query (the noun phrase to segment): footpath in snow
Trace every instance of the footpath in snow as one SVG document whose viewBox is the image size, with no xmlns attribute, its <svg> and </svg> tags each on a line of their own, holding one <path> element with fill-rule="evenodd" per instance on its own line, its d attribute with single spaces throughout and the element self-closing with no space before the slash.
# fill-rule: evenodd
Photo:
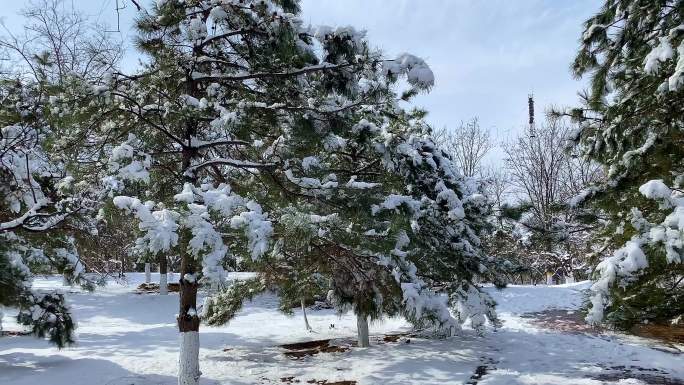
<svg viewBox="0 0 684 385">
<path fill-rule="evenodd" d="M 429 340 L 411 336 L 409 324 L 400 319 L 388 319 L 371 324 L 372 348 L 362 349 L 352 345 L 357 320 L 351 313 L 339 317 L 331 310 L 307 310 L 309 321 L 315 332 L 306 331 L 300 310 L 290 317 L 277 312 L 278 300 L 274 295 L 263 295 L 248 303 L 231 323 L 223 327 L 200 327 L 202 384 L 336 384 L 340 385 L 401 384 L 412 385 L 443 384 L 520 384 L 531 385 L 554 384 L 590 385 L 601 384 L 639 385 L 650 384 L 684 384 L 684 356 L 676 349 L 664 349 L 653 341 L 618 334 L 551 330 L 536 321 L 535 314 L 555 313 L 574 314 L 581 306 L 587 283 L 555 286 L 512 286 L 503 290 L 487 289 L 499 303 L 498 311 L 504 323 L 503 328 L 480 337 L 466 329 L 458 336 L 443 340 Z M 177 292 L 162 296 L 155 294 L 136 294 L 135 289 L 144 279 L 143 274 L 129 273 L 127 286 L 112 282 L 92 293 L 61 287 L 61 277 L 38 279 L 34 284 L 40 288 L 57 288 L 66 292 L 78 323 L 78 344 L 60 351 L 44 342 L 27 336 L 5 336 L 0 338 L 0 384 L 25 385 L 170 385 L 176 383 L 178 340 L 175 320 L 178 304 Z M 11 309 L 6 309 L 5 330 L 21 330 L 11 319 Z M 287 349 L 281 345 L 315 340 L 327 342 Z"/>
</svg>

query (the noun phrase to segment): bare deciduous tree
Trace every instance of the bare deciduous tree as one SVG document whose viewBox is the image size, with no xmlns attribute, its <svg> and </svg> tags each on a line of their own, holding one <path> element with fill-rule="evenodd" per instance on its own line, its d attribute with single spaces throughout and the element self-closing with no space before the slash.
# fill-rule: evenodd
<svg viewBox="0 0 684 385">
<path fill-rule="evenodd" d="M 511 186 L 510 177 L 507 171 L 501 167 L 491 166 L 481 173 L 484 184 L 484 191 L 489 198 L 492 205 L 493 213 L 495 216 L 499 230 L 503 229 L 502 212 L 504 205 L 506 204 L 511 193 Z"/>
<path fill-rule="evenodd" d="M 0 83 L 5 85 L 0 92 L 0 102 L 12 95 L 16 96 L 21 91 L 20 84 L 31 85 L 37 94 L 32 98 L 32 104 L 25 105 L 34 115 L 44 108 L 45 97 L 50 91 L 47 86 L 63 85 L 68 76 L 74 75 L 89 82 L 96 83 L 116 68 L 123 53 L 122 45 L 112 39 L 113 35 L 107 35 L 104 28 L 91 23 L 85 16 L 64 6 L 64 0 L 33 0 L 20 12 L 25 19 L 24 27 L 17 31 L 12 31 L 3 24 L 0 27 Z M 124 222 L 99 230 L 97 234 L 91 232 L 95 222 L 89 224 L 73 221 L 67 231 L 76 239 L 82 263 L 92 272 L 107 274 L 114 263 L 121 268 L 129 266 L 128 246 L 132 241 L 132 232 L 130 224 Z M 0 148 L 0 159 L 8 151 L 28 141 L 19 139 L 26 137 L 32 147 L 41 147 L 40 139 L 25 134 L 34 128 L 27 126 L 11 143 L 13 148 Z M 71 141 L 70 145 L 77 146 L 81 150 L 87 147 L 84 139 Z M 85 163 L 92 162 L 91 158 L 80 153 L 77 159 Z M 26 156 L 26 169 L 34 167 Z M 97 184 L 99 179 L 94 175 L 90 181 Z M 66 156 L 63 151 L 59 156 L 64 160 Z M 7 139 L 2 132 L 0 139 Z M 18 84 L 13 89 L 11 84 Z"/>
<path fill-rule="evenodd" d="M 433 133 L 433 137 L 436 143 L 442 147 L 446 152 L 450 154 L 461 170 L 464 175 L 471 177 L 482 173 L 482 162 L 487 153 L 493 148 L 489 131 L 480 126 L 478 118 L 476 117 L 467 122 L 462 122 L 455 130 L 450 130 L 445 127 L 437 130 Z"/>
<path fill-rule="evenodd" d="M 551 120 L 535 130 L 535 136 L 525 132 L 504 148 L 506 156 L 506 166 L 510 173 L 512 184 L 529 204 L 538 224 L 545 227 L 539 230 L 548 231 L 553 213 L 553 209 L 561 200 L 564 185 L 563 180 L 564 169 L 568 164 L 567 155 L 564 149 L 564 137 L 567 127 L 559 120 Z"/>
<path fill-rule="evenodd" d="M 20 14 L 27 20 L 21 32 L 13 33 L 3 24 L 4 33 L 0 37 L 0 58 L 4 63 L 2 72 L 11 73 L 16 76 L 29 76 L 36 80 L 47 80 L 61 85 L 67 75 L 74 73 L 87 80 L 101 79 L 105 74 L 115 69 L 123 54 L 123 44 L 113 40 L 113 36 L 106 33 L 105 28 L 91 23 L 81 14 L 75 11 L 65 11 L 62 0 L 40 0 L 29 4 Z"/>
<path fill-rule="evenodd" d="M 574 156 L 566 150 L 566 136 L 570 128 L 563 119 L 550 119 L 535 130 L 535 135 L 523 134 L 503 149 L 506 155 L 506 166 L 510 173 L 511 183 L 529 204 L 538 222 L 544 225 L 548 226 L 555 211 L 567 202 L 590 184 L 598 180 L 601 176 L 599 165 Z M 543 230 L 550 230 L 546 226 Z"/>
<path fill-rule="evenodd" d="M 535 130 L 535 135 L 524 133 L 504 147 L 506 158 L 506 167 L 510 175 L 511 184 L 519 198 L 527 207 L 523 216 L 518 222 L 518 237 L 525 240 L 534 251 L 529 251 L 529 257 L 534 259 L 534 263 L 549 272 L 562 272 L 567 275 L 583 265 L 577 258 L 587 251 L 576 247 L 580 243 L 587 244 L 588 231 L 593 228 L 578 219 L 581 211 L 569 206 L 568 201 L 593 182 L 597 181 L 601 176 L 601 170 L 596 164 L 573 156 L 566 148 L 566 135 L 570 128 L 564 119 L 550 119 Z"/>
</svg>

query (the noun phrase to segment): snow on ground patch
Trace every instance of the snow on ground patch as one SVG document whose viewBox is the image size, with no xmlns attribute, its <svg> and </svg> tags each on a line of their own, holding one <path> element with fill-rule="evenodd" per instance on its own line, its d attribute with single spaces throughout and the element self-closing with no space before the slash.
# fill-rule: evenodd
<svg viewBox="0 0 684 385">
<path fill-rule="evenodd" d="M 228 385 L 306 383 L 310 381 L 356 381 L 357 385 L 392 384 L 409 385 L 450 384 L 529 384 L 603 384 L 640 385 L 654 378 L 684 379 L 682 357 L 655 350 L 641 344 L 607 336 L 568 334 L 537 328 L 520 318 L 519 314 L 554 309 L 576 309 L 582 304 L 582 292 L 587 283 L 557 286 L 515 286 L 499 291 L 487 288 L 497 301 L 505 322 L 503 328 L 480 337 L 466 329 L 462 335 L 447 340 L 430 340 L 409 336 L 385 340 L 376 338 L 389 333 L 407 333 L 410 329 L 403 319 L 391 318 L 370 325 L 371 335 L 376 337 L 371 347 L 293 357 L 280 345 L 295 342 L 330 339 L 350 345 L 356 333 L 356 319 L 351 313 L 339 317 L 330 310 L 308 310 L 309 322 L 316 333 L 306 332 L 300 310 L 291 318 L 277 312 L 278 300 L 273 294 L 261 295 L 247 305 L 230 324 L 222 327 L 200 327 L 202 385 Z M 176 383 L 178 340 L 175 319 L 178 307 L 178 295 L 134 294 L 133 290 L 144 281 L 144 274 L 127 274 L 127 286 L 111 283 L 93 293 L 61 287 L 61 276 L 37 280 L 36 287 L 57 288 L 66 292 L 78 321 L 78 345 L 60 351 L 33 337 L 0 337 L 0 384 L 25 385 L 163 385 Z M 232 274 L 231 279 L 251 277 L 250 273 Z M 5 328 L 18 328 L 6 319 Z M 176 274 L 169 277 L 170 283 L 178 279 Z"/>
<path fill-rule="evenodd" d="M 585 292 L 592 284 L 588 281 L 576 283 L 550 286 L 542 285 L 533 286 L 529 285 L 509 285 L 506 289 L 500 290 L 493 287 L 487 287 L 485 290 L 494 298 L 497 303 L 497 313 L 503 313 L 520 314 L 544 311 L 550 309 L 577 309 L 581 307 L 585 297 Z"/>
</svg>

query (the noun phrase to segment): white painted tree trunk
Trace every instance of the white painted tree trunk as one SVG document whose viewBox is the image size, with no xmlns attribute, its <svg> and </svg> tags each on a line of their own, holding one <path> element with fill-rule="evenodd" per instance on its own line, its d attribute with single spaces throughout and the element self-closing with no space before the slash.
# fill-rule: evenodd
<svg viewBox="0 0 684 385">
<path fill-rule="evenodd" d="M 199 385 L 199 381 L 201 374 L 199 367 L 199 333 L 196 331 L 180 332 L 180 345 L 179 362 L 178 385 Z"/>
<path fill-rule="evenodd" d="M 362 316 L 357 314 L 357 320 L 358 342 L 358 347 L 370 347 L 369 336 L 369 332 L 368 321 L 366 316 Z"/>
<path fill-rule="evenodd" d="M 302 297 L 301 302 L 301 306 L 303 314 L 305 325 L 307 331 L 312 331 L 312 329 L 309 324 L 306 312 L 305 300 Z"/>
<path fill-rule="evenodd" d="M 571 275 L 567 276 L 566 275 L 565 282 L 568 283 L 574 283 L 575 281 L 573 276 Z"/>
<path fill-rule="evenodd" d="M 145 283 L 149 284 L 151 281 L 151 268 L 150 263 L 145 263 Z"/>
<path fill-rule="evenodd" d="M 547 285 L 553 285 L 553 274 L 547 272 L 546 275 L 547 280 L 546 281 Z"/>
<path fill-rule="evenodd" d="M 168 272 L 167 259 L 165 255 L 161 255 L 158 260 L 158 267 L 160 276 L 159 281 L 159 286 L 160 290 L 159 291 L 160 295 L 168 295 L 168 278 L 167 274 Z"/>
<path fill-rule="evenodd" d="M 167 278 L 167 274 L 163 273 L 160 273 L 160 280 L 159 284 L 160 290 L 160 295 L 167 295 L 168 293 L 168 287 Z"/>
</svg>

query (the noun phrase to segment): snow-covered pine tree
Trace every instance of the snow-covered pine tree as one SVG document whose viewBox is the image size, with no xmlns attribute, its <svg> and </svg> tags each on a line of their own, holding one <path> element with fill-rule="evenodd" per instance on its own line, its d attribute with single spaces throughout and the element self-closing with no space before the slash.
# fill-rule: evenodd
<svg viewBox="0 0 684 385">
<path fill-rule="evenodd" d="M 321 101 L 321 95 L 342 93 L 357 73 L 374 70 L 381 64 L 362 55 L 351 55 L 336 50 L 353 43 L 356 36 L 343 31 L 312 31 L 296 18 L 298 3 L 290 1 L 169 1 L 157 1 L 149 14 L 143 14 L 138 23 L 140 49 L 150 57 L 147 63 L 136 75 L 114 74 L 108 82 L 93 87 L 92 96 L 99 100 L 102 111 L 96 118 L 100 125 L 99 139 L 117 138 L 120 142 L 110 150 L 110 175 L 106 180 L 114 196 L 113 205 L 134 214 L 140 222 L 141 235 L 136 249 L 152 254 L 179 251 L 181 258 L 179 329 L 181 336 L 179 384 L 197 384 L 199 377 L 199 317 L 196 300 L 199 281 L 223 285 L 225 260 L 237 254 L 258 260 L 268 251 L 268 241 L 273 232 L 272 223 L 258 202 L 271 205 L 270 199 L 282 193 L 282 179 L 274 178 L 276 170 L 283 169 L 282 151 L 301 134 L 297 131 L 309 127 L 303 117 L 311 112 L 332 115 L 353 106 L 334 106 L 333 96 Z M 396 70 L 415 78 L 428 76 L 421 61 L 408 56 Z M 140 182 L 148 188 L 130 188 Z M 314 45 L 320 40 L 329 40 L 329 44 Z M 160 183 L 169 188 L 156 188 Z"/>
<path fill-rule="evenodd" d="M 496 266 L 497 262 L 486 258 L 481 251 L 477 234 L 484 228 L 487 208 L 476 181 L 460 175 L 452 162 L 428 137 L 428 128 L 419 119 L 420 113 L 407 113 L 397 107 L 395 94 L 391 91 L 392 79 L 384 78 L 381 68 L 372 78 L 377 86 L 374 93 L 383 87 L 385 92 L 357 99 L 345 95 L 344 105 L 360 104 L 361 108 L 351 108 L 332 119 L 309 113 L 310 128 L 326 137 L 324 141 L 300 140 L 292 149 L 292 154 L 315 154 L 300 158 L 294 156 L 288 159 L 283 182 L 292 201 L 275 225 L 276 248 L 271 258 L 263 260 L 267 276 L 273 275 L 273 266 L 281 266 L 282 280 L 286 282 L 300 272 L 290 246 L 293 238 L 304 239 L 307 247 L 305 268 L 330 279 L 329 299 L 339 311 L 354 310 L 359 319 L 360 346 L 368 345 L 367 320 L 400 313 L 419 327 L 430 326 L 448 334 L 469 318 L 479 331 L 487 318 L 497 324 L 491 298 L 476 288 L 474 276 Z M 432 290 L 441 286 L 449 297 L 439 295 Z M 450 307 L 458 317 L 454 319 L 449 313 Z M 303 235 L 296 237 L 290 235 L 294 230 Z M 293 219 L 292 209 L 300 213 Z"/>
<path fill-rule="evenodd" d="M 496 323 L 492 300 L 474 285 L 474 275 L 495 264 L 480 253 L 477 233 L 484 225 L 486 205 L 475 181 L 460 175 L 451 160 L 428 139 L 429 129 L 421 120 L 423 111 L 404 112 L 394 88 L 398 77 L 405 77 L 409 86 L 400 96 L 405 102 L 418 92 L 433 86 L 434 77 L 422 59 L 406 54 L 392 60 L 385 60 L 380 53 L 369 49 L 361 33 L 350 28 L 341 29 L 319 28 L 314 36 L 337 57 L 326 57 L 328 62 L 344 57 L 363 57 L 369 68 L 350 76 L 344 91 L 330 94 L 325 79 L 313 74 L 307 78 L 311 89 L 322 93 L 299 119 L 299 124 L 293 132 L 297 139 L 285 141 L 277 150 L 284 168 L 273 172 L 285 200 L 282 207 L 273 207 L 275 250 L 256 265 L 266 278 L 262 288 L 274 284 L 281 289 L 281 294 L 289 295 L 291 284 L 306 271 L 326 277 L 330 280 L 330 300 L 340 311 L 353 310 L 358 315 L 360 346 L 368 345 L 367 320 L 402 313 L 419 326 L 433 326 L 448 334 L 469 317 L 479 329 L 487 316 Z M 209 301 L 205 310 L 209 321 L 226 322 L 241 302 L 240 291 L 230 290 Z M 450 297 L 439 296 L 431 290 L 435 286 L 446 287 Z M 458 320 L 449 315 L 449 301 L 458 315 Z M 347 36 L 346 43 L 341 46 L 339 36 Z M 272 206 L 283 201 L 274 199 Z"/>
<path fill-rule="evenodd" d="M 478 288 L 475 282 L 478 275 L 485 275 L 497 283 L 502 267 L 502 261 L 487 257 L 482 251 L 480 237 L 487 226 L 486 221 L 490 207 L 482 191 L 482 186 L 477 179 L 463 176 L 449 156 L 430 139 L 429 130 L 421 120 L 412 121 L 410 113 L 402 126 L 409 128 L 389 142 L 385 134 L 385 167 L 400 177 L 403 183 L 397 193 L 386 197 L 380 205 L 374 207 L 374 211 L 383 215 L 399 209 L 410 215 L 404 230 L 405 238 L 398 237 L 397 249 L 392 252 L 400 257 L 397 264 L 408 263 L 403 276 L 406 281 L 401 283 L 404 301 L 403 311 L 408 319 L 419 325 L 426 324 L 449 329 L 470 319 L 472 327 L 481 333 L 487 319 L 497 328 L 499 321 L 495 312 L 493 299 Z M 448 304 L 459 324 L 454 325 L 431 290 L 441 286 L 448 296 Z M 402 258 L 400 250 L 406 249 L 406 256 Z M 428 295 L 423 300 L 423 292 Z"/>
<path fill-rule="evenodd" d="M 297 3 L 286 1 L 211 2 L 207 1 L 160 1 L 150 14 L 143 15 L 139 21 L 139 48 L 150 56 L 142 71 L 132 75 L 114 74 L 106 87 L 94 87 L 94 94 L 102 99 L 101 137 L 117 137 L 124 141 L 111 150 L 112 174 L 108 179 L 113 191 L 124 191 L 131 182 L 143 182 L 149 187 L 162 180 L 170 186 L 154 198 L 154 187 L 137 192 L 136 196 L 116 195 L 113 205 L 134 214 L 140 221 L 139 249 L 153 254 L 177 249 L 181 255 L 179 330 L 182 336 L 179 379 L 180 384 L 195 384 L 199 379 L 197 289 L 200 281 L 223 283 L 224 260 L 238 254 L 257 260 L 266 254 L 277 216 L 267 217 L 261 206 L 278 208 L 293 204 L 306 214 L 306 204 L 329 187 L 353 192 L 329 201 L 338 205 L 347 205 L 343 227 L 334 227 L 335 238 L 318 237 L 315 248 L 326 257 L 338 256 L 338 266 L 332 270 L 333 292 L 341 305 L 350 304 L 361 317 L 404 312 L 416 321 L 429 318 L 449 331 L 458 324 L 448 313 L 446 300 L 432 293 L 427 283 L 415 274 L 415 264 L 404 256 L 411 224 L 404 213 L 389 214 L 402 205 L 421 211 L 411 215 L 417 220 L 431 221 L 422 211 L 439 210 L 439 218 L 449 218 L 454 227 L 437 229 L 450 237 L 455 265 L 461 255 L 470 256 L 476 243 L 475 231 L 462 223 L 458 203 L 478 209 L 478 198 L 435 147 L 410 133 L 390 144 L 375 124 L 362 120 L 363 106 L 384 103 L 384 114 L 401 113 L 387 84 L 403 76 L 412 87 L 403 96 L 407 98 L 433 83 L 432 73 L 422 60 L 406 53 L 394 60 L 383 60 L 362 41 L 362 34 L 351 29 L 307 28 L 296 17 Z M 413 166 L 432 170 L 434 176 L 417 176 L 430 185 L 413 197 L 367 192 L 377 184 L 363 180 L 363 168 L 380 166 L 393 171 L 396 191 L 407 191 Z M 443 279 L 455 284 L 453 302 L 465 310 L 493 303 L 470 283 L 469 269 L 483 265 L 469 260 L 465 267 Z M 227 321 L 238 302 L 221 295 L 206 303 L 206 319 L 211 323 Z M 321 159 L 332 158 L 330 166 L 341 165 L 348 180 L 338 182 L 327 168 L 310 168 L 299 174 L 305 158 L 312 162 L 321 150 Z M 360 142 L 358 151 L 373 151 L 374 156 L 347 153 L 342 134 Z M 334 223 L 328 202 L 323 213 L 308 212 L 312 223 Z M 460 312 L 480 325 L 480 312 Z M 258 279 L 239 286 L 258 289 L 264 286 Z M 388 233 L 360 238 L 358 234 L 384 230 Z M 415 206 L 425 194 L 430 196 L 423 206 Z M 322 180 L 306 174 L 326 173 Z M 396 158 L 384 148 L 396 148 Z M 457 239 L 465 233 L 470 244 Z M 356 121 L 349 132 L 350 116 Z M 392 217 L 396 228 L 384 217 Z"/>
<path fill-rule="evenodd" d="M 86 186 L 74 183 L 74 178 L 67 173 L 63 163 L 57 160 L 48 150 L 56 132 L 50 118 L 54 115 L 44 83 L 26 80 L 4 78 L 0 82 L 0 305 L 19 308 L 18 319 L 20 323 L 31 327 L 32 333 L 38 337 L 48 337 L 50 341 L 61 347 L 72 343 L 75 323 L 61 293 L 32 290 L 31 284 L 35 273 L 61 272 L 70 284 L 79 284 L 92 289 L 93 283 L 84 277 L 84 267 L 80 260 L 73 238 L 62 229 L 62 224 L 93 208 L 93 192 Z"/>
<path fill-rule="evenodd" d="M 607 0 L 597 14 L 586 21 L 581 46 L 573 65 L 576 76 L 588 75 L 591 80 L 590 90 L 584 95 L 582 107 L 564 111 L 582 124 L 572 137 L 582 155 L 602 163 L 607 168 L 607 181 L 584 192 L 581 196 L 610 214 L 610 227 L 606 233 L 607 247 L 615 251 L 603 259 L 596 268 L 596 282 L 592 287 L 591 309 L 586 319 L 593 324 L 605 321 L 622 328 L 641 321 L 664 322 L 684 313 L 684 195 L 684 110 L 684 5 L 681 1 Z"/>
</svg>

